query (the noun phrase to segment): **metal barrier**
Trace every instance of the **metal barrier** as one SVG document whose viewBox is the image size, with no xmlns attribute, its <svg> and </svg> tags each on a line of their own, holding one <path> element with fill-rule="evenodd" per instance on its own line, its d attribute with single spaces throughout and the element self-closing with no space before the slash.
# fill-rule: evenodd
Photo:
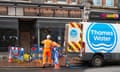
<svg viewBox="0 0 120 72">
<path fill-rule="evenodd" d="M 38 59 L 42 59 L 42 51 L 43 51 L 42 47 L 38 48 L 39 47 L 32 47 L 30 53 L 32 57 L 32 60 Z"/>
<path fill-rule="evenodd" d="M 12 47 L 14 46 L 10 47 L 9 48 L 9 53 L 8 58 L 8 62 L 17 62 L 15 61 L 19 60 L 23 61 L 25 59 L 23 58 L 24 52 L 24 48 L 16 47 Z"/>
</svg>

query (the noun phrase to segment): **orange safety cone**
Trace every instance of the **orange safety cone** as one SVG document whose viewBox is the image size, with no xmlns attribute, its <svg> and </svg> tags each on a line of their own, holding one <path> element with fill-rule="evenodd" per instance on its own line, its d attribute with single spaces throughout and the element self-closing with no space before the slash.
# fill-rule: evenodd
<svg viewBox="0 0 120 72">
<path fill-rule="evenodd" d="M 11 50 L 10 48 L 9 53 L 8 62 L 11 63 L 12 61 L 12 55 Z"/>
<path fill-rule="evenodd" d="M 8 62 L 11 63 L 12 62 L 12 58 L 9 54 Z"/>
<path fill-rule="evenodd" d="M 53 64 L 55 65 L 54 68 L 55 69 L 60 69 L 60 65 L 58 64 Z"/>
</svg>

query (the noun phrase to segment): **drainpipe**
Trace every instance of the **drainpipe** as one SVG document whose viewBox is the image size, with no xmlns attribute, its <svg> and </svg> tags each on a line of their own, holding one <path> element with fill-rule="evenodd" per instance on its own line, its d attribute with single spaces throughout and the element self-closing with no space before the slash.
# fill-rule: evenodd
<svg viewBox="0 0 120 72">
<path fill-rule="evenodd" d="M 40 29 L 39 24 L 38 22 L 37 30 L 38 34 L 37 32 L 38 38 L 38 48 L 40 48 L 40 31 L 39 27 Z"/>
</svg>

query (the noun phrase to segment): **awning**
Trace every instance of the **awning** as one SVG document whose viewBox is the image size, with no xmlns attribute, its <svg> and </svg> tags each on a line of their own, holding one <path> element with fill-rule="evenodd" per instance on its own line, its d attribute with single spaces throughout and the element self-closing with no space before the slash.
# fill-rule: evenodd
<svg viewBox="0 0 120 72">
<path fill-rule="evenodd" d="M 8 28 L 17 29 L 18 27 L 18 19 L 16 18 L 0 18 L 0 28 Z"/>
<path fill-rule="evenodd" d="M 65 23 L 66 24 L 69 22 L 80 22 L 80 19 L 68 19 L 62 20 L 64 19 L 60 20 L 62 19 L 41 19 L 37 20 L 37 27 L 43 28 L 43 27 L 47 28 L 47 27 L 51 28 L 49 27 L 56 28 L 64 28 L 65 27 Z"/>
</svg>

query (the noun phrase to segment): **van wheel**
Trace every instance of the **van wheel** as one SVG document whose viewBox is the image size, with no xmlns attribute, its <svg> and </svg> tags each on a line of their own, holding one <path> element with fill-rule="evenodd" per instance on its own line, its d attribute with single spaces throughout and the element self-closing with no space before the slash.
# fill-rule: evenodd
<svg viewBox="0 0 120 72">
<path fill-rule="evenodd" d="M 93 65 L 91 66 L 98 67 L 99 67 L 103 65 L 103 57 L 98 55 L 95 55 L 92 59 L 91 64 Z"/>
</svg>

